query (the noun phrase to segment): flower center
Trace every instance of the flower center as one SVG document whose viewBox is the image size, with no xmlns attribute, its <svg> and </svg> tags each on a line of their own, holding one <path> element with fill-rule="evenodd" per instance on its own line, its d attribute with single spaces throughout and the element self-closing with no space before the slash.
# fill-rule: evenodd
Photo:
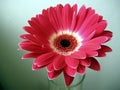
<svg viewBox="0 0 120 90">
<path fill-rule="evenodd" d="M 81 45 L 81 40 L 82 40 L 79 35 L 78 35 L 75 33 L 67 31 L 63 31 L 61 32 L 60 32 L 56 34 L 54 34 L 50 37 L 49 42 L 50 42 L 50 46 L 53 50 L 55 52 L 61 55 L 62 55 L 66 56 L 71 54 L 78 50 L 78 49 Z"/>
<path fill-rule="evenodd" d="M 60 41 L 61 46 L 65 48 L 69 46 L 71 45 L 69 44 L 71 44 L 69 40 L 65 39 L 64 39 Z"/>
</svg>

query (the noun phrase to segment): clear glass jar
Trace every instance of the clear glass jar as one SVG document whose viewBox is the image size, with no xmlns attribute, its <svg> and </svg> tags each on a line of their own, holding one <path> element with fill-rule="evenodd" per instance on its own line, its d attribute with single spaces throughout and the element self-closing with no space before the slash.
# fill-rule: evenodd
<svg viewBox="0 0 120 90">
<path fill-rule="evenodd" d="M 77 74 L 75 78 L 74 79 L 74 80 L 70 86 L 69 87 L 65 86 L 64 79 L 63 80 L 63 75 L 62 75 L 57 78 L 53 80 L 48 80 L 48 84 L 49 84 L 48 90 L 83 90 L 83 82 L 85 78 L 85 75 L 82 76 Z"/>
</svg>

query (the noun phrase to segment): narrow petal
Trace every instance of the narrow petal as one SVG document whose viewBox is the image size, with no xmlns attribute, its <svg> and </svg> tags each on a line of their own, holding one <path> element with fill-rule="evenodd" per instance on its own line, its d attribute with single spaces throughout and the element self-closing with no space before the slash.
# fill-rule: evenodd
<svg viewBox="0 0 120 90">
<path fill-rule="evenodd" d="M 47 68 L 47 72 L 53 72 L 54 70 L 53 63 L 49 63 L 51 64 L 47 65 L 46 70 Z"/>
<path fill-rule="evenodd" d="M 110 31 L 104 31 L 104 32 L 100 34 L 103 36 L 107 36 L 108 38 L 108 40 L 106 42 L 110 40 L 111 40 L 112 36 L 112 32 Z"/>
<path fill-rule="evenodd" d="M 51 23 L 48 18 L 47 18 L 42 15 L 39 15 L 35 18 L 39 18 L 38 19 L 40 23 L 39 28 L 40 26 L 42 33 L 43 31 L 42 35 L 43 33 L 47 36 L 44 36 L 48 39 L 51 34 L 56 33 L 56 31 L 53 27 Z M 39 31 L 40 31 L 40 30 L 39 29 Z M 46 32 L 47 32 L 47 33 L 46 34 Z"/>
<path fill-rule="evenodd" d="M 90 57 L 98 56 L 98 52 L 96 51 L 86 51 L 87 56 Z"/>
<path fill-rule="evenodd" d="M 81 52 L 84 52 L 87 57 L 91 57 L 98 56 L 98 52 L 96 50 L 100 49 L 102 47 L 100 45 L 96 44 L 89 43 L 91 44 L 88 43 L 87 45 L 83 45 L 80 49 Z M 83 57 L 83 59 L 84 59 L 84 58 Z"/>
<path fill-rule="evenodd" d="M 72 54 L 71 53 L 71 57 L 78 59 L 85 59 L 86 57 L 86 53 L 83 51 L 80 51 L 76 52 Z"/>
<path fill-rule="evenodd" d="M 72 82 L 74 79 L 75 78 L 68 75 L 64 72 L 64 77 L 66 86 L 69 86 Z"/>
<path fill-rule="evenodd" d="M 23 41 L 19 43 L 20 50 L 21 49 L 26 50 L 34 52 L 40 52 L 42 47 L 34 44 L 32 42 L 28 41 Z"/>
<path fill-rule="evenodd" d="M 43 43 L 38 39 L 37 39 L 35 35 L 29 34 L 22 34 L 20 37 L 20 38 L 25 39 L 32 42 L 33 43 L 39 46 L 43 45 Z"/>
<path fill-rule="evenodd" d="M 63 23 L 62 23 L 64 27 L 64 29 L 69 29 L 69 28 L 71 24 L 72 17 L 71 6 L 68 4 L 66 4 L 63 8 L 62 12 L 62 16 L 63 18 L 62 19 Z"/>
<path fill-rule="evenodd" d="M 32 70 L 37 70 L 41 68 L 41 67 L 36 66 L 38 65 L 32 64 Z"/>
<path fill-rule="evenodd" d="M 37 58 L 36 59 L 34 62 L 34 64 L 40 65 L 38 66 L 41 67 L 50 63 L 54 60 L 52 59 L 55 58 L 55 54 L 53 52 L 49 52 L 41 55 Z"/>
<path fill-rule="evenodd" d="M 73 12 L 71 25 L 70 30 L 74 30 L 76 24 L 77 12 L 77 4 L 75 4 L 72 8 Z"/>
<path fill-rule="evenodd" d="M 89 29 L 83 32 L 85 33 L 80 34 L 81 37 L 84 38 L 84 41 L 87 41 L 91 39 L 95 34 L 94 26 L 89 27 L 91 28 L 87 28 Z"/>
<path fill-rule="evenodd" d="M 59 18 L 61 17 L 58 17 L 55 9 L 56 8 L 50 7 L 48 10 L 49 19 L 51 24 L 52 24 L 55 29 L 55 30 L 59 30 L 61 27 L 60 23 L 59 22 Z"/>
<path fill-rule="evenodd" d="M 91 65 L 88 67 L 94 70 L 99 71 L 100 69 L 100 65 L 98 61 L 94 58 L 90 58 L 91 62 Z"/>
<path fill-rule="evenodd" d="M 21 34 L 23 35 L 18 36 L 23 39 L 27 39 L 26 36 L 31 34 Z"/>
<path fill-rule="evenodd" d="M 50 22 L 51 21 L 47 20 L 49 19 L 44 16 L 40 14 L 38 15 L 35 16 L 37 17 L 31 18 L 32 19 L 28 21 L 28 22 L 33 29 L 35 30 L 36 34 L 37 35 L 38 35 L 43 39 L 47 41 L 48 40 L 50 35 L 54 33 L 55 33 L 55 31 Z M 46 32 L 47 32 L 47 33 L 46 34 Z"/>
<path fill-rule="evenodd" d="M 33 30 L 34 32 L 35 30 L 35 32 L 40 34 L 40 31 L 41 29 L 38 24 L 37 24 L 31 20 L 28 21 L 28 22 L 31 27 Z"/>
<path fill-rule="evenodd" d="M 60 3 L 59 5 L 57 5 L 56 9 L 57 17 L 58 21 L 57 21 L 59 24 L 59 29 L 57 30 L 61 29 L 59 30 L 63 29 L 62 20 L 62 11 L 63 7 Z M 53 25 L 54 27 L 54 24 Z"/>
<path fill-rule="evenodd" d="M 66 57 L 65 60 L 66 64 L 70 67 L 74 69 L 76 69 L 78 67 L 79 61 L 80 60 L 70 57 Z"/>
<path fill-rule="evenodd" d="M 22 57 L 22 59 L 31 58 L 36 58 L 40 55 L 42 54 L 40 53 L 27 53 L 29 54 L 24 54 Z"/>
<path fill-rule="evenodd" d="M 35 31 L 29 26 L 24 26 L 23 29 L 27 32 L 31 34 L 35 34 Z"/>
<path fill-rule="evenodd" d="M 103 52 L 111 52 L 112 50 L 110 47 L 103 45 L 102 44 L 101 49 L 105 51 Z"/>
<path fill-rule="evenodd" d="M 93 50 L 97 50 L 101 48 L 102 47 L 98 44 L 92 43 L 87 43 L 83 44 L 83 46 L 81 46 L 80 50 L 83 51 Z"/>
<path fill-rule="evenodd" d="M 78 69 L 74 69 L 68 66 L 67 65 L 64 69 L 64 70 L 66 73 L 67 74 L 72 77 L 75 77 L 77 70 Z"/>
<path fill-rule="evenodd" d="M 80 59 L 80 64 L 84 66 L 90 66 L 91 64 L 91 60 L 88 58 L 84 59 Z"/>
<path fill-rule="evenodd" d="M 102 44 L 101 49 L 98 50 L 98 57 L 102 57 L 106 56 L 106 52 L 111 52 L 112 50 L 110 47 L 103 45 Z"/>
<path fill-rule="evenodd" d="M 32 70 L 37 70 L 45 67 L 46 65 L 41 66 L 36 64 L 37 63 L 33 63 L 32 66 Z"/>
<path fill-rule="evenodd" d="M 108 37 L 106 36 L 101 36 L 94 38 L 87 42 L 85 43 L 90 43 L 93 44 L 91 43 L 96 44 L 100 44 L 100 45 L 107 41 L 108 39 Z"/>
<path fill-rule="evenodd" d="M 46 17 L 46 18 L 50 17 L 48 15 L 48 9 L 43 9 L 42 11 L 42 15 Z"/>
<path fill-rule="evenodd" d="M 81 26 L 85 18 L 86 14 L 86 7 L 83 5 L 79 10 L 77 17 L 77 21 L 75 30 L 78 30 Z"/>
<path fill-rule="evenodd" d="M 95 32 L 95 36 L 96 36 L 102 33 L 106 27 L 107 26 L 107 22 L 104 20 L 100 22 L 96 25 L 95 29 L 96 31 Z"/>
<path fill-rule="evenodd" d="M 87 30 L 93 25 L 96 23 L 97 23 L 97 22 L 99 18 L 100 17 L 96 14 L 94 14 L 89 17 L 90 18 L 85 19 L 85 20 L 79 30 L 80 35 L 81 34 L 85 32 Z M 89 31 L 88 30 L 88 32 L 89 32 Z"/>
<path fill-rule="evenodd" d="M 64 68 L 65 64 L 66 66 L 65 61 L 65 57 L 60 55 L 57 55 L 55 59 L 54 57 L 53 64 L 55 70 L 59 70 L 63 68 Z"/>
<path fill-rule="evenodd" d="M 103 16 L 99 15 L 99 21 L 97 22 L 101 22 L 103 18 Z"/>
<path fill-rule="evenodd" d="M 84 75 L 86 71 L 86 70 L 85 66 L 81 65 L 80 64 L 77 70 L 79 74 L 80 73 L 82 75 Z"/>
<path fill-rule="evenodd" d="M 62 70 L 60 70 L 56 71 L 48 72 L 48 79 L 51 80 L 52 80 L 61 74 Z"/>
<path fill-rule="evenodd" d="M 87 7 L 87 12 L 86 19 L 90 17 L 91 15 L 95 14 L 95 10 L 90 7 L 88 9 Z"/>
</svg>

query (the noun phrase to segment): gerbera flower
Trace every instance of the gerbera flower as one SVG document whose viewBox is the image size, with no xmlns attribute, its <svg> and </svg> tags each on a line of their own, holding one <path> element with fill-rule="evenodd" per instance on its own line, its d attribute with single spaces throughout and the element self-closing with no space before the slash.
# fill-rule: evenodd
<svg viewBox="0 0 120 90">
<path fill-rule="evenodd" d="M 48 77 L 50 80 L 55 78 L 61 74 L 61 72 L 63 72 L 66 85 L 69 86 L 72 82 L 77 72 L 81 74 L 85 74 L 86 68 L 87 67 L 92 69 L 98 71 L 100 70 L 100 66 L 98 61 L 94 58 L 97 57 L 104 57 L 106 54 L 106 52 L 110 52 L 112 50 L 108 46 L 104 45 L 103 44 L 111 39 L 112 35 L 112 32 L 105 30 L 107 24 L 106 20 L 103 20 L 103 16 L 96 14 L 94 9 L 90 8 L 92 7 L 87 8 L 83 5 L 78 11 L 77 9 L 77 5 L 69 6 L 71 5 L 67 4 L 64 6 L 60 4 L 59 5 L 42 10 L 42 14 L 38 14 L 34 17 L 31 18 L 28 22 L 30 26 L 25 26 L 24 29 L 29 34 L 24 34 L 19 37 L 23 39 L 23 41 L 19 44 L 20 48 L 20 49 L 29 51 L 30 53 L 23 55 L 22 59 L 23 58 L 35 58 L 32 68 L 34 70 L 42 69 L 40 68 L 46 67 L 48 73 Z"/>
</svg>

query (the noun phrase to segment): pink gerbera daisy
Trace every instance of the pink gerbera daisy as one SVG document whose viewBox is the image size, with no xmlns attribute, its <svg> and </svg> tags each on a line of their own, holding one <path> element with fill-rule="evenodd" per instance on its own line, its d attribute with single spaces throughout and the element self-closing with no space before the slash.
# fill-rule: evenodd
<svg viewBox="0 0 120 90">
<path fill-rule="evenodd" d="M 105 53 L 113 51 L 108 46 L 104 45 L 103 44 L 111 39 L 112 35 L 112 32 L 105 30 L 107 23 L 105 19 L 104 21 L 102 16 L 95 13 L 95 10 L 90 7 L 88 8 L 87 8 L 83 5 L 77 12 L 77 5 L 69 6 L 71 5 L 67 4 L 64 6 L 60 4 L 59 5 L 42 10 L 42 14 L 37 14 L 36 17 L 32 17 L 28 22 L 30 26 L 25 26 L 24 29 L 29 34 L 24 34 L 19 37 L 23 39 L 23 41 L 19 44 L 20 48 L 20 49 L 29 51 L 30 53 L 23 55 L 23 58 L 35 58 L 32 68 L 34 70 L 42 69 L 40 68 L 46 67 L 48 73 L 48 77 L 50 80 L 55 78 L 63 72 L 66 85 L 69 86 L 72 82 L 77 72 L 81 74 L 85 74 L 86 68 L 87 67 L 92 69 L 98 71 L 100 70 L 100 66 L 98 61 L 94 58 L 97 57 L 103 57 L 107 54 Z"/>
</svg>

